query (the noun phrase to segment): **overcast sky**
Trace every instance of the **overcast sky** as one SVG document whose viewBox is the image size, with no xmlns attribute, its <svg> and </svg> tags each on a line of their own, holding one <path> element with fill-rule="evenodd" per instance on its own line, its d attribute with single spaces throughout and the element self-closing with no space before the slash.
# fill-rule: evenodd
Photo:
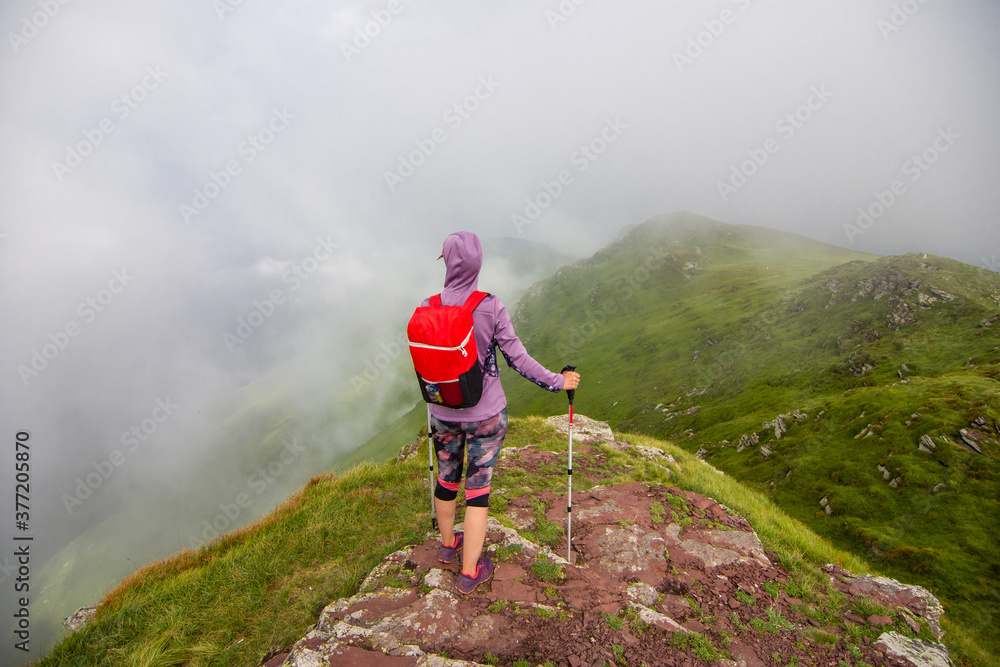
<svg viewBox="0 0 1000 667">
<path fill-rule="evenodd" d="M 202 461 L 176 435 L 196 433 L 202 408 L 277 365 L 302 371 L 304 391 L 331 382 L 350 390 L 348 379 L 392 343 L 415 302 L 439 286 L 444 271 L 434 260 L 447 233 L 465 228 L 487 238 L 514 237 L 555 246 L 571 256 L 584 257 L 611 241 L 623 226 L 677 210 L 800 233 L 822 241 L 875 253 L 932 252 L 996 270 L 1000 244 L 996 212 L 1000 203 L 1000 5 L 993 1 L 829 0 L 442 2 L 407 0 L 347 2 L 7 0 L 0 10 L 0 283 L 0 432 L 9 442 L 19 430 L 32 433 L 33 527 L 41 534 L 67 519 L 58 497 L 121 442 L 120 434 L 144 421 L 160 430 L 152 462 L 183 474 L 185 461 Z M 10 442 L 4 446 L 2 535 L 11 530 L 13 465 Z M 128 463 L 119 476 L 141 482 L 151 466 Z M 497 267 L 492 286 L 522 287 Z M 61 544 L 48 534 L 49 552 Z"/>
</svg>

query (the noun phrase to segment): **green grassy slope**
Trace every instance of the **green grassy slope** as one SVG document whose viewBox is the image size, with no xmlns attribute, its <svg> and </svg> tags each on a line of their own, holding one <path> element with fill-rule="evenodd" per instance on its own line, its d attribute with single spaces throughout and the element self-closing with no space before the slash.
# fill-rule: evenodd
<svg viewBox="0 0 1000 667">
<path fill-rule="evenodd" d="M 518 306 L 514 325 L 531 353 L 552 369 L 575 362 L 584 377 L 576 402 L 578 412 L 609 420 L 615 428 L 667 437 L 766 494 L 790 514 L 892 576 L 925 584 L 943 599 L 950 615 L 1000 655 L 1000 642 L 992 628 L 1000 616 L 1000 548 L 995 537 L 1000 524 L 1000 468 L 996 438 L 1000 431 L 1000 335 L 1000 275 L 944 258 L 915 255 L 880 257 L 849 251 L 780 232 L 720 223 L 684 213 L 636 225 L 622 241 L 532 287 Z M 505 381 L 513 414 L 550 414 L 552 402 L 528 382 Z M 963 445 L 960 431 L 973 427 L 985 436 L 978 453 Z M 924 434 L 937 445 L 931 454 L 917 449 Z M 787 429 L 778 439 L 772 423 L 780 414 Z M 738 451 L 740 436 L 756 437 L 757 443 Z"/>
</svg>

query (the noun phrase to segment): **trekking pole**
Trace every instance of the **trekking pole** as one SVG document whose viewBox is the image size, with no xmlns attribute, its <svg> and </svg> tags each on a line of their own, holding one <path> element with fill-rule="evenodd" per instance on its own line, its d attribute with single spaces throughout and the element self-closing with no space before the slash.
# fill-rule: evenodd
<svg viewBox="0 0 1000 667">
<path fill-rule="evenodd" d="M 573 403 L 575 390 L 567 390 L 567 394 L 569 405 L 569 440 L 567 474 L 568 478 L 567 521 L 567 561 L 572 563 L 571 554 L 572 495 L 573 452 Z M 561 370 L 563 374 L 567 371 L 575 371 L 576 366 L 568 365 Z"/>
<path fill-rule="evenodd" d="M 429 471 L 430 493 L 431 523 L 433 532 L 438 529 L 436 516 L 434 494 L 435 485 L 434 480 L 434 453 L 433 440 L 431 432 L 431 415 L 428 403 L 427 410 L 427 437 L 428 449 Z"/>
</svg>

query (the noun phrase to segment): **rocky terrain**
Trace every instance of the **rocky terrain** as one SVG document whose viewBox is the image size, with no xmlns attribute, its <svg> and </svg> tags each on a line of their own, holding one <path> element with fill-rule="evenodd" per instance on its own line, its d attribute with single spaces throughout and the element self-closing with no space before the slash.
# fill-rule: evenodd
<svg viewBox="0 0 1000 667">
<path fill-rule="evenodd" d="M 821 597 L 802 589 L 772 553 L 765 550 L 752 527 L 713 499 L 672 486 L 631 482 L 589 487 L 574 493 L 572 562 L 566 561 L 566 495 L 550 493 L 511 495 L 490 521 L 487 550 L 497 564 L 494 579 L 465 598 L 454 590 L 460 562 L 445 566 L 436 560 L 439 535 L 431 534 L 421 543 L 393 553 L 367 577 L 356 596 L 331 602 L 301 640 L 289 647 L 277 648 L 261 663 L 270 667 L 420 665 L 451 667 L 474 665 L 588 667 L 596 665 L 753 667 L 767 665 L 951 665 L 939 625 L 942 607 L 927 590 L 871 575 L 856 576 L 832 564 L 822 567 L 829 594 Z M 574 468 L 599 467 L 606 451 L 598 442 L 623 450 L 630 445 L 615 443 L 607 425 L 578 416 Z M 504 452 L 495 479 L 503 479 L 505 470 L 557 469 L 566 462 L 554 453 L 528 447 Z M 523 533 L 538 537 L 559 524 L 562 539 L 547 537 L 554 549 L 527 539 Z M 646 447 L 640 455 L 668 464 L 661 451 Z"/>
</svg>

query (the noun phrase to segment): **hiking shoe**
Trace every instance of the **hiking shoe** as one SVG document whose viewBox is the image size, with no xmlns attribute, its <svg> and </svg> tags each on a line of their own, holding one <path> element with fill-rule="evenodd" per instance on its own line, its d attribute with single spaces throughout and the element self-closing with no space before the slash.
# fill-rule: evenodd
<svg viewBox="0 0 1000 667">
<path fill-rule="evenodd" d="M 494 574 L 494 564 L 490 558 L 483 556 L 478 562 L 475 576 L 471 576 L 467 575 L 463 572 L 459 574 L 457 581 L 457 589 L 460 594 L 466 595 L 470 594 L 473 590 L 481 584 L 490 581 Z"/>
<path fill-rule="evenodd" d="M 456 542 L 455 546 L 451 547 L 445 546 L 442 544 L 439 549 L 438 558 L 439 562 L 449 564 L 453 562 L 458 552 L 463 548 L 464 540 L 464 536 L 463 532 L 455 532 Z"/>
</svg>

